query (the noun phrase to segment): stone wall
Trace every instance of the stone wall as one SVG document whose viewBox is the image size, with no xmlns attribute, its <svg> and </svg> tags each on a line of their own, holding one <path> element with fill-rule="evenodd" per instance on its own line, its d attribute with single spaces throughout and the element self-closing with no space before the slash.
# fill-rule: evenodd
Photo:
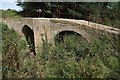
<svg viewBox="0 0 120 80">
<path fill-rule="evenodd" d="M 13 28 L 20 33 L 24 37 L 22 30 L 22 28 L 26 25 L 28 26 L 33 30 L 34 34 L 35 46 L 37 47 L 41 45 L 42 41 L 42 37 L 45 38 L 45 33 L 47 34 L 47 38 L 50 43 L 54 43 L 54 37 L 59 33 L 62 31 L 73 31 L 80 34 L 81 35 L 89 42 L 95 38 L 96 38 L 101 35 L 103 35 L 103 33 L 107 33 L 109 35 L 114 34 L 118 36 L 120 35 L 120 29 L 115 28 L 99 24 L 98 24 L 91 22 L 83 20 L 79 20 L 67 19 L 49 18 L 23 18 L 15 20 L 13 19 L 7 18 L 9 19 L 5 19 L 3 22 L 7 24 L 10 28 Z"/>
</svg>

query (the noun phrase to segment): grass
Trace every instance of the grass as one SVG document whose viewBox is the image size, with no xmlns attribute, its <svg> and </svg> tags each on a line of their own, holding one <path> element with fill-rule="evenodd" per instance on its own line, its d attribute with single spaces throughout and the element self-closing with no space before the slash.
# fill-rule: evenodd
<svg viewBox="0 0 120 80">
<path fill-rule="evenodd" d="M 1 17 L 5 18 L 10 17 L 8 18 L 18 19 L 16 18 L 21 18 L 21 17 L 18 12 L 14 10 L 9 9 L 7 10 L 0 10 L 0 13 L 2 13 Z"/>
<path fill-rule="evenodd" d="M 0 49 L 2 52 L 2 77 L 5 78 L 120 78 L 120 67 L 119 62 L 120 58 L 118 52 L 119 54 L 119 49 L 115 48 L 111 42 L 111 40 L 114 44 L 118 44 L 118 40 L 119 41 L 117 38 L 109 39 L 105 36 L 100 38 L 100 40 L 95 40 L 90 44 L 88 45 L 80 44 L 78 39 L 75 38 L 79 38 L 74 34 L 75 35 L 66 35 L 63 37 L 63 41 L 57 43 L 55 44 L 57 45 L 53 46 L 47 42 L 48 41 L 43 39 L 43 41 L 42 48 L 38 49 L 37 53 L 38 52 L 36 57 L 34 58 L 29 58 L 29 49 L 28 49 L 26 40 L 23 39 L 18 33 L 13 30 L 15 29 L 10 29 L 6 26 L 8 25 L 0 24 L 1 25 L 0 28 L 2 32 L 0 32 L 1 35 L 2 33 L 2 48 Z M 85 50 L 86 48 L 87 50 L 87 51 Z M 117 47 L 120 45 L 116 46 Z"/>
</svg>

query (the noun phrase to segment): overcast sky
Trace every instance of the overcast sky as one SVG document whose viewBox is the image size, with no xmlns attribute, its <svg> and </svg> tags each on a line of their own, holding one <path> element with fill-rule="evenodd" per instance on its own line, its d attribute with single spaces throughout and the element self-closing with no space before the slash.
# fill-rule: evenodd
<svg viewBox="0 0 120 80">
<path fill-rule="evenodd" d="M 22 9 L 20 8 L 22 7 L 16 6 L 16 1 L 18 0 L 0 0 L 0 9 L 5 9 L 3 10 L 10 9 L 14 9 L 18 11 Z"/>
</svg>

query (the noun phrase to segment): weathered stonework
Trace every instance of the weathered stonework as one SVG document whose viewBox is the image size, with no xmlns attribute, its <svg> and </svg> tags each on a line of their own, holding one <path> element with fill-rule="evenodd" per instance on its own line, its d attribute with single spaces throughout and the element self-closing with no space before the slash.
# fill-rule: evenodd
<svg viewBox="0 0 120 80">
<path fill-rule="evenodd" d="M 80 20 L 65 19 L 51 18 L 22 18 L 18 20 L 8 19 L 6 19 L 2 22 L 4 22 L 11 28 L 13 28 L 24 36 L 23 32 L 22 31 L 22 30 L 25 25 L 29 26 L 29 29 L 30 27 L 32 31 L 33 29 L 34 36 L 35 46 L 37 47 L 41 45 L 42 41 L 42 35 L 44 39 L 44 37 L 46 32 L 47 36 L 48 42 L 53 43 L 54 43 L 54 37 L 58 34 L 63 31 L 73 31 L 81 35 L 89 42 L 90 42 L 95 38 L 104 33 L 111 34 L 120 35 L 120 29 L 114 28 L 107 26 L 99 24 L 93 23 L 88 21 Z"/>
</svg>

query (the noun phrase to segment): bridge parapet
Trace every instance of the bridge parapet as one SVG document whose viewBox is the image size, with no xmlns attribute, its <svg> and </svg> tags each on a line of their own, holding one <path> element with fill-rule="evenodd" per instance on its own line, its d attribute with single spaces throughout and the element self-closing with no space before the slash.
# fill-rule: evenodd
<svg viewBox="0 0 120 80">
<path fill-rule="evenodd" d="M 50 42 L 54 42 L 54 37 L 58 34 L 63 31 L 73 31 L 80 34 L 81 35 L 89 42 L 90 42 L 92 38 L 97 37 L 100 35 L 102 35 L 104 33 L 118 35 L 120 35 L 120 29 L 115 28 L 104 25 L 99 24 L 83 20 L 76 20 L 70 19 L 48 18 L 22 18 L 18 20 L 8 19 L 5 20 L 6 24 L 9 24 L 7 25 L 13 28 L 19 32 L 23 33 L 22 30 L 22 29 L 24 26 L 25 25 L 29 26 L 31 29 L 32 31 L 33 29 L 34 35 L 35 45 L 38 46 L 42 43 L 42 38 L 43 36 L 41 35 L 45 35 L 46 32 L 48 40 Z"/>
<path fill-rule="evenodd" d="M 115 28 L 108 26 L 96 23 L 91 22 L 89 21 L 81 20 L 67 19 L 60 19 L 56 18 L 55 20 L 54 18 L 50 20 L 53 22 L 58 23 L 66 24 L 77 25 L 75 26 L 80 25 L 86 26 L 86 27 L 100 30 L 104 30 L 104 31 L 116 34 L 120 34 L 120 29 Z"/>
</svg>

